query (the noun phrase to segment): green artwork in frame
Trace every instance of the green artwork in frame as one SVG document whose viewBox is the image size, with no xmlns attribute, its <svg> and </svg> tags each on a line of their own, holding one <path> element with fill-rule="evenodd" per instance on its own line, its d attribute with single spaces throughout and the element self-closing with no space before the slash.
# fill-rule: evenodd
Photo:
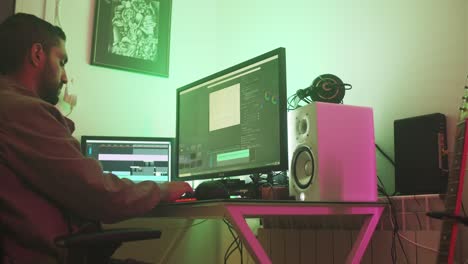
<svg viewBox="0 0 468 264">
<path fill-rule="evenodd" d="M 169 73 L 170 22 L 171 18 L 171 14 L 172 0 L 96 0 L 93 36 L 91 58 L 91 64 L 101 66 L 142 73 L 159 76 L 168 77 Z"/>
</svg>

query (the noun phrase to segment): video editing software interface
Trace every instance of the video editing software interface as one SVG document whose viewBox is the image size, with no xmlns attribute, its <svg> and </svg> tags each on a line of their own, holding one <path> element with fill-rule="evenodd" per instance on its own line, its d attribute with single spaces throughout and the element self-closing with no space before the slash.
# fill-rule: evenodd
<svg viewBox="0 0 468 264">
<path fill-rule="evenodd" d="M 158 182 L 166 182 L 171 180 L 173 166 L 171 166 L 172 162 L 173 145 L 174 139 L 170 138 L 140 138 L 118 137 L 83 136 L 81 141 L 83 154 L 88 157 L 94 158 L 100 162 L 105 173 L 111 173 L 121 178 L 127 178 L 135 182 L 139 182 L 147 180 Z"/>
<path fill-rule="evenodd" d="M 178 171 L 177 178 L 181 180 L 216 178 L 227 176 L 244 175 L 248 173 L 261 172 L 287 169 L 286 89 L 285 56 L 285 48 L 280 48 L 178 89 L 177 94 L 177 131 Z"/>
</svg>

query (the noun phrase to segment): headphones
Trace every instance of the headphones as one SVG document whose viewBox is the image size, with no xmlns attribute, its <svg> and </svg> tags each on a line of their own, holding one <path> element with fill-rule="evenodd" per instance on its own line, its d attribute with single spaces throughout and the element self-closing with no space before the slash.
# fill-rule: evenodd
<svg viewBox="0 0 468 264">
<path fill-rule="evenodd" d="M 352 88 L 351 84 L 344 83 L 340 78 L 332 74 L 322 74 L 315 79 L 310 86 L 304 89 L 299 89 L 296 93 L 297 97 L 302 100 L 308 98 L 309 96 L 312 101 L 316 101 L 332 103 L 342 103 L 345 94 L 345 90 L 348 90 Z"/>
</svg>

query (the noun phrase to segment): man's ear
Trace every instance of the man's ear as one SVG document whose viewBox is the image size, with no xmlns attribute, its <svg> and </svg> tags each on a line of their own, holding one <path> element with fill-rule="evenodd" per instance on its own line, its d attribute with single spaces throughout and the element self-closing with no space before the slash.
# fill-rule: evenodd
<svg viewBox="0 0 468 264">
<path fill-rule="evenodd" d="M 29 56 L 30 62 L 31 62 L 33 66 L 38 67 L 41 63 L 41 62 L 44 58 L 45 53 L 44 52 L 42 44 L 38 43 L 34 43 L 31 47 L 30 49 Z"/>
</svg>

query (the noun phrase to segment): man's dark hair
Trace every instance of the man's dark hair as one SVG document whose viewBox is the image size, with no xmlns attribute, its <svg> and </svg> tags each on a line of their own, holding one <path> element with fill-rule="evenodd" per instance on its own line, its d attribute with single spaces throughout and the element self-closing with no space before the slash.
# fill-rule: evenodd
<svg viewBox="0 0 468 264">
<path fill-rule="evenodd" d="M 0 24 L 0 74 L 7 74 L 14 73 L 20 69 L 28 52 L 34 43 L 40 43 L 46 52 L 48 52 L 52 46 L 58 45 L 60 39 L 66 41 L 66 35 L 60 27 L 54 25 L 31 14 L 17 13 L 7 18 L 4 22 Z"/>
</svg>

